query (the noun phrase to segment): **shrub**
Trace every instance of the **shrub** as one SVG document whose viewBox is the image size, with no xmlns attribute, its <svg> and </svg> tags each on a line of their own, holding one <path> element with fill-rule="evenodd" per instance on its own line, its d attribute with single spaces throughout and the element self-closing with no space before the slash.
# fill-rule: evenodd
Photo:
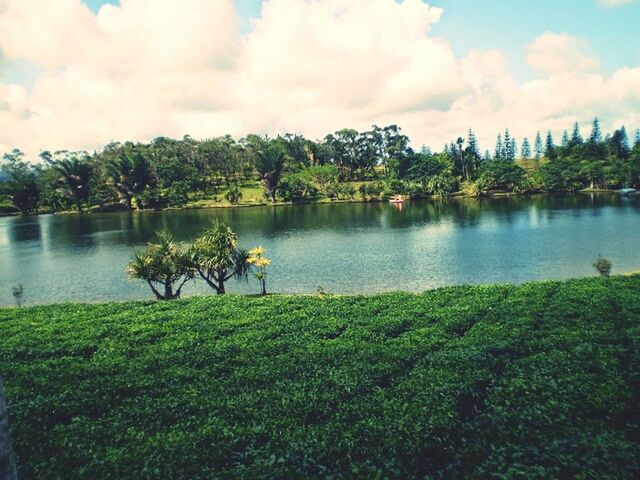
<svg viewBox="0 0 640 480">
<path fill-rule="evenodd" d="M 313 199 L 318 196 L 318 189 L 308 180 L 301 175 L 297 174 L 291 174 L 285 176 L 281 179 L 277 189 L 278 194 L 284 201 L 295 202 Z"/>
<path fill-rule="evenodd" d="M 612 262 L 608 259 L 603 257 L 599 257 L 595 262 L 593 266 L 599 274 L 603 277 L 609 277 L 612 269 Z"/>
<path fill-rule="evenodd" d="M 232 184 L 234 185 L 230 186 L 225 196 L 226 200 L 232 205 L 237 205 L 241 200 L 243 195 L 240 189 L 237 184 Z"/>
<path fill-rule="evenodd" d="M 635 479 L 640 469 L 640 443 L 637 436 L 640 402 L 638 333 L 640 326 L 640 277 L 612 277 L 609 284 L 593 279 L 508 286 L 451 287 L 416 295 L 398 293 L 369 296 L 332 296 L 202 297 L 167 303 L 139 302 L 86 305 L 72 304 L 0 310 L 0 366 L 11 408 L 13 443 L 23 479 L 101 479 L 322 478 L 459 479 L 510 478 L 557 479 L 574 478 Z"/>
</svg>

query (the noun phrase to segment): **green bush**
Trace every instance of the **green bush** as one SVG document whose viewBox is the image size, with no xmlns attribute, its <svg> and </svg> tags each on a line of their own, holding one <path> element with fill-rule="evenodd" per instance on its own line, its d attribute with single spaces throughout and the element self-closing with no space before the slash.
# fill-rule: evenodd
<svg viewBox="0 0 640 480">
<path fill-rule="evenodd" d="M 18 463 L 23 479 L 173 479 L 252 478 L 543 479 L 636 479 L 640 472 L 639 420 L 640 416 L 640 276 L 503 286 L 453 287 L 417 295 L 397 293 L 367 297 L 335 296 L 202 297 L 172 302 L 143 302 L 0 309 L 0 372 L 4 373 Z"/>
<path fill-rule="evenodd" d="M 282 198 L 282 200 L 289 202 L 296 202 L 313 199 L 318 196 L 318 190 L 314 184 L 302 175 L 298 174 L 285 175 L 281 180 L 277 188 L 277 195 Z"/>
</svg>

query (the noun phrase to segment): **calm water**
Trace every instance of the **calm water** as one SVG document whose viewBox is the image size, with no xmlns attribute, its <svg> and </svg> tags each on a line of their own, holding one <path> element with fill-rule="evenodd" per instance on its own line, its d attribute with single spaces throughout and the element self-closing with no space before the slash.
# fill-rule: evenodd
<svg viewBox="0 0 640 480">
<path fill-rule="evenodd" d="M 475 200 L 471 199 L 413 202 L 399 208 L 388 203 L 290 206 L 237 209 L 95 214 L 0 218 L 0 305 L 12 305 L 11 287 L 20 282 L 24 286 L 26 303 L 45 303 L 75 300 L 90 301 L 152 298 L 145 284 L 127 280 L 124 268 L 133 250 L 151 240 L 155 231 L 165 229 L 173 232 L 177 239 L 187 241 L 197 236 L 215 216 L 232 225 L 244 247 L 263 245 L 273 262 L 268 281 L 268 290 L 278 292 L 316 292 L 319 286 L 332 293 L 365 293 L 393 290 L 418 291 L 451 284 L 510 282 L 593 275 L 592 262 L 600 254 L 614 261 L 614 273 L 640 269 L 640 200 L 609 195 L 574 195 Z M 258 282 L 243 283 L 231 281 L 228 292 L 258 292 Z M 186 286 L 185 294 L 209 293 L 203 284 Z"/>
</svg>

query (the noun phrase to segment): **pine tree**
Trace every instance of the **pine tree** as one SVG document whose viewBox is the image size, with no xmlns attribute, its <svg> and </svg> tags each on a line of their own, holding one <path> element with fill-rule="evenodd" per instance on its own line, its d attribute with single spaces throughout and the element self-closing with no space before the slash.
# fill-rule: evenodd
<svg viewBox="0 0 640 480">
<path fill-rule="evenodd" d="M 598 117 L 595 117 L 593 121 L 593 125 L 591 134 L 589 138 L 589 142 L 593 144 L 598 144 L 602 142 L 602 135 L 601 131 L 600 124 Z"/>
<path fill-rule="evenodd" d="M 636 130 L 635 141 L 635 145 L 636 147 L 640 147 L 640 129 L 638 129 Z"/>
<path fill-rule="evenodd" d="M 527 160 L 531 158 L 531 147 L 529 141 L 527 137 L 526 136 L 523 140 L 522 145 L 522 158 L 526 160 Z"/>
<path fill-rule="evenodd" d="M 579 122 L 576 121 L 574 125 L 570 143 L 571 146 L 582 145 L 583 143 L 583 139 L 580 132 L 580 127 Z"/>
<path fill-rule="evenodd" d="M 625 159 L 629 157 L 630 151 L 629 143 L 626 129 L 623 125 L 620 129 L 615 131 L 612 138 L 612 142 L 615 147 L 618 158 Z"/>
<path fill-rule="evenodd" d="M 552 134 L 551 131 L 548 131 L 546 139 L 546 141 L 545 156 L 549 159 L 554 159 L 555 157 L 555 147 Z"/>
<path fill-rule="evenodd" d="M 472 155 L 474 159 L 480 159 L 480 151 L 476 136 L 475 135 L 471 128 L 468 131 L 468 144 L 467 151 Z"/>
<path fill-rule="evenodd" d="M 512 138 L 511 141 L 511 148 L 512 160 L 514 160 L 516 159 L 518 155 L 518 151 L 517 142 L 515 138 Z"/>
<path fill-rule="evenodd" d="M 540 159 L 544 153 L 542 140 L 541 135 L 539 130 L 536 134 L 536 136 L 534 146 L 535 158 L 536 160 L 540 160 Z"/>
<path fill-rule="evenodd" d="M 562 147 L 567 147 L 569 144 L 569 136 L 567 130 L 564 130 L 561 143 Z"/>
<path fill-rule="evenodd" d="M 512 141 L 510 133 L 508 127 L 505 131 L 504 143 L 503 152 L 503 158 L 508 161 L 513 161 L 515 157 L 514 156 L 512 149 Z"/>
<path fill-rule="evenodd" d="M 494 158 L 495 160 L 499 160 L 503 159 L 504 151 L 504 147 L 501 134 L 499 133 L 497 138 L 495 150 L 494 154 Z"/>
<path fill-rule="evenodd" d="M 487 149 L 485 152 L 484 157 L 484 161 L 486 162 L 491 161 L 492 158 L 489 150 Z"/>
</svg>

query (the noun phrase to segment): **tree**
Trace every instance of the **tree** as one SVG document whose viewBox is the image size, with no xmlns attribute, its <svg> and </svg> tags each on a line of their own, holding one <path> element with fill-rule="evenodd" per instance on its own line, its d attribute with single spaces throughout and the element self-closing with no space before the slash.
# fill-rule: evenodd
<svg viewBox="0 0 640 480">
<path fill-rule="evenodd" d="M 468 154 L 473 156 L 476 160 L 481 158 L 480 149 L 477 139 L 474 133 L 470 127 L 468 131 L 467 141 L 468 145 L 467 150 Z"/>
<path fill-rule="evenodd" d="M 640 146 L 640 129 L 637 129 L 636 132 L 635 136 L 635 140 L 634 147 Z"/>
<path fill-rule="evenodd" d="M 4 163 L 0 169 L 6 177 L 5 182 L 0 185 L 1 191 L 9 196 L 11 203 L 20 210 L 23 215 L 27 215 L 37 213 L 42 193 L 42 188 L 40 178 L 40 171 L 27 162 L 22 161 L 24 155 L 21 151 L 17 149 L 3 156 Z"/>
<path fill-rule="evenodd" d="M 556 149 L 554 144 L 553 137 L 551 131 L 548 131 L 546 139 L 545 155 L 548 159 L 552 160 L 556 158 L 557 157 L 556 153 Z"/>
<path fill-rule="evenodd" d="M 580 126 L 579 122 L 576 121 L 574 124 L 572 133 L 571 138 L 569 142 L 569 147 L 573 147 L 584 144 L 582 136 L 580 132 Z"/>
<path fill-rule="evenodd" d="M 602 135 L 601 131 L 600 124 L 598 117 L 595 117 L 593 121 L 592 131 L 589 138 L 589 143 L 594 144 L 598 144 L 602 142 Z"/>
<path fill-rule="evenodd" d="M 126 268 L 130 278 L 139 279 L 146 281 L 158 300 L 171 300 L 179 298 L 184 284 L 194 276 L 194 271 L 188 249 L 182 244 L 175 242 L 171 234 L 164 232 L 156 232 L 157 243 L 149 243 L 143 252 L 136 252 Z"/>
<path fill-rule="evenodd" d="M 132 201 L 135 196 L 141 194 L 147 186 L 151 184 L 153 180 L 153 173 L 150 164 L 142 153 L 138 147 L 132 151 L 126 151 L 122 152 L 108 164 L 107 168 L 108 174 L 119 192 L 125 201 L 127 208 L 131 210 L 133 208 Z"/>
<path fill-rule="evenodd" d="M 191 265 L 196 273 L 213 289 L 219 294 L 225 294 L 225 283 L 232 278 L 246 278 L 248 266 L 248 255 L 246 251 L 238 247 L 237 238 L 231 228 L 221 222 L 214 220 L 209 228 L 194 243 L 190 248 Z"/>
<path fill-rule="evenodd" d="M 282 176 L 287 156 L 287 150 L 283 145 L 281 140 L 277 139 L 273 140 L 261 140 L 260 144 L 256 146 L 255 155 L 256 168 L 262 180 L 265 190 L 266 195 L 270 198 L 272 202 L 276 202 L 276 192 Z"/>
<path fill-rule="evenodd" d="M 437 196 L 446 197 L 450 195 L 455 192 L 457 187 L 457 183 L 454 177 L 448 172 L 442 172 L 442 173 L 432 176 L 429 180 L 427 184 L 427 188 L 432 194 Z"/>
<path fill-rule="evenodd" d="M 253 275 L 259 280 L 261 288 L 261 295 L 267 295 L 266 288 L 267 267 L 271 264 L 270 260 L 263 256 L 264 252 L 263 248 L 259 246 L 250 250 L 247 262 L 254 268 Z"/>
<path fill-rule="evenodd" d="M 531 147 L 529 141 L 527 137 L 526 136 L 523 140 L 521 154 L 522 152 L 522 158 L 526 160 L 530 159 L 532 154 Z"/>
<path fill-rule="evenodd" d="M 237 205 L 241 200 L 243 195 L 240 189 L 237 184 L 234 184 L 229 187 L 227 193 L 226 191 L 225 197 L 231 205 Z"/>
<path fill-rule="evenodd" d="M 503 152 L 503 159 L 509 161 L 515 161 L 515 153 L 513 150 L 513 143 L 508 127 L 505 131 L 504 143 Z"/>
<path fill-rule="evenodd" d="M 615 131 L 612 137 L 611 141 L 614 149 L 614 153 L 618 158 L 622 159 L 626 159 L 629 157 L 630 151 L 629 143 L 626 129 L 623 125 L 621 128 Z"/>
<path fill-rule="evenodd" d="M 502 135 L 499 133 L 497 138 L 494 155 L 494 159 L 499 160 L 503 159 L 504 157 L 504 145 L 502 139 Z"/>
<path fill-rule="evenodd" d="M 540 160 L 544 153 L 543 144 L 540 132 L 539 130 L 536 134 L 535 142 L 534 146 L 535 158 L 536 160 Z"/>
<path fill-rule="evenodd" d="M 89 200 L 89 187 L 93 171 L 92 167 L 88 161 L 88 155 L 84 152 L 57 152 L 63 156 L 63 158 L 51 161 L 52 168 L 59 174 L 61 179 L 64 184 L 68 194 L 74 201 L 77 211 L 82 213 L 82 202 Z"/>
<path fill-rule="evenodd" d="M 570 142 L 569 135 L 566 129 L 563 132 L 562 138 L 561 141 L 561 146 L 564 148 L 568 147 Z"/>
</svg>

